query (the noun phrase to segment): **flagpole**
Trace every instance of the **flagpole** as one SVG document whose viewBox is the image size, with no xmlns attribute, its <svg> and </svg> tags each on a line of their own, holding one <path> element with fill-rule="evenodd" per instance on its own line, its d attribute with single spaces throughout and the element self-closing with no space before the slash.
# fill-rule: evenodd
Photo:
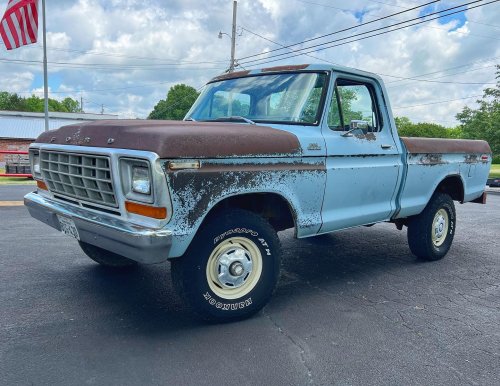
<svg viewBox="0 0 500 386">
<path fill-rule="evenodd" d="M 45 0 L 42 0 L 42 7 L 43 29 L 43 58 L 44 80 L 44 101 L 45 123 L 45 131 L 49 131 L 48 101 L 48 82 L 47 59 L 46 36 L 46 23 L 45 4 Z"/>
</svg>

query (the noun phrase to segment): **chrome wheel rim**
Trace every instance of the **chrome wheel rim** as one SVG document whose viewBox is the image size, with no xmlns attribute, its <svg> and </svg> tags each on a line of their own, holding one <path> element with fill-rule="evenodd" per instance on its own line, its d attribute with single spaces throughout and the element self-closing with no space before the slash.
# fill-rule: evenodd
<svg viewBox="0 0 500 386">
<path fill-rule="evenodd" d="M 256 285 L 260 278 L 262 271 L 262 255 L 257 245 L 252 241 L 246 238 L 238 237 L 235 237 L 225 240 L 214 249 L 209 257 L 206 268 L 206 275 L 209 287 L 213 291 L 215 295 L 225 299 L 235 299 L 240 298 L 248 294 Z"/>
<path fill-rule="evenodd" d="M 432 228 L 432 242 L 436 247 L 440 247 L 444 242 L 448 233 L 449 225 L 449 219 L 448 212 L 444 209 L 439 209 L 436 213 L 434 217 Z"/>
</svg>

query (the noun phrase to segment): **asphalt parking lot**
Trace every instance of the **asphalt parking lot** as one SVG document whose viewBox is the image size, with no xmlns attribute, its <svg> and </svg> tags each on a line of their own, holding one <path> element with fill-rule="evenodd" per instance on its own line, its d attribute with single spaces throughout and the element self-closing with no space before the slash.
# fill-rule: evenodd
<svg viewBox="0 0 500 386">
<path fill-rule="evenodd" d="M 431 263 L 418 262 L 410 253 L 404 232 L 397 231 L 392 224 L 380 224 L 370 228 L 358 228 L 304 240 L 294 240 L 291 230 L 279 234 L 284 250 L 283 273 L 277 292 L 263 311 L 247 321 L 220 325 L 205 325 L 192 318 L 172 289 L 169 264 L 140 267 L 128 272 L 114 272 L 97 265 L 81 252 L 76 241 L 32 219 L 23 206 L 0 206 L 0 385 L 7 385 L 396 385 L 500 385 L 500 195 L 489 195 L 487 205 L 457 204 L 457 230 L 451 251 L 445 259 Z M 0 200 L 18 201 L 31 187 L 0 186 Z"/>
</svg>

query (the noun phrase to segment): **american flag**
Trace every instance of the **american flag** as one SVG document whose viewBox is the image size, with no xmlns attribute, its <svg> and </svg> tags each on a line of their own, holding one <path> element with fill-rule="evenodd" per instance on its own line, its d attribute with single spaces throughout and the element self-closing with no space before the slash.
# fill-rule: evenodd
<svg viewBox="0 0 500 386">
<path fill-rule="evenodd" d="M 6 11 L 0 23 L 0 35 L 7 49 L 7 51 L 25 45 L 31 44 L 37 42 L 38 20 L 38 0 L 9 0 Z"/>
</svg>

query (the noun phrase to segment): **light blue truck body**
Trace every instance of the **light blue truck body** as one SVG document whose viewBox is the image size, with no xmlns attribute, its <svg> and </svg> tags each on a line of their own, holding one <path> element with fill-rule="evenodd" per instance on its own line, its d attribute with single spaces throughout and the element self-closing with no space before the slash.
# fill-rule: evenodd
<svg viewBox="0 0 500 386">
<path fill-rule="evenodd" d="M 168 216 L 163 219 L 152 219 L 128 212 L 124 205 L 127 192 L 117 192 L 117 213 L 83 205 L 84 200 L 65 201 L 50 188 L 26 195 L 26 204 L 34 217 L 58 229 L 57 214 L 73 218 L 83 240 L 141 262 L 155 263 L 182 256 L 195 238 L 201 224 L 221 206 L 236 206 L 256 210 L 265 217 L 269 217 L 279 230 L 293 226 L 298 239 L 352 227 L 390 221 L 402 226 L 408 217 L 420 214 L 437 189 L 442 189 L 459 202 L 484 201 L 484 190 L 491 163 L 491 152 L 484 141 L 405 139 L 399 137 L 383 82 L 374 74 L 338 66 L 310 65 L 307 66 L 267 69 L 265 73 L 322 72 L 327 74 L 328 82 L 319 122 L 312 125 L 269 123 L 264 125 L 294 135 L 301 147 L 292 154 L 227 154 L 220 156 L 198 156 L 165 157 L 152 150 L 139 150 L 132 144 L 119 150 L 101 144 L 96 147 L 85 143 L 59 144 L 42 139 L 32 145 L 32 152 L 56 151 L 79 152 L 108 155 L 111 160 L 115 190 L 121 190 L 120 159 L 124 157 L 139 157 L 150 162 L 156 195 L 152 204 L 167 207 Z M 374 94 L 382 125 L 377 132 L 351 133 L 330 129 L 328 117 L 337 79 L 368 84 Z M 225 77 L 230 79 L 263 75 L 261 69 Z M 116 234 L 105 237 L 96 236 L 96 227 L 114 230 Z M 240 122 L 241 130 L 250 135 L 255 124 Z M 197 122 L 184 122 L 193 125 Z"/>
</svg>

